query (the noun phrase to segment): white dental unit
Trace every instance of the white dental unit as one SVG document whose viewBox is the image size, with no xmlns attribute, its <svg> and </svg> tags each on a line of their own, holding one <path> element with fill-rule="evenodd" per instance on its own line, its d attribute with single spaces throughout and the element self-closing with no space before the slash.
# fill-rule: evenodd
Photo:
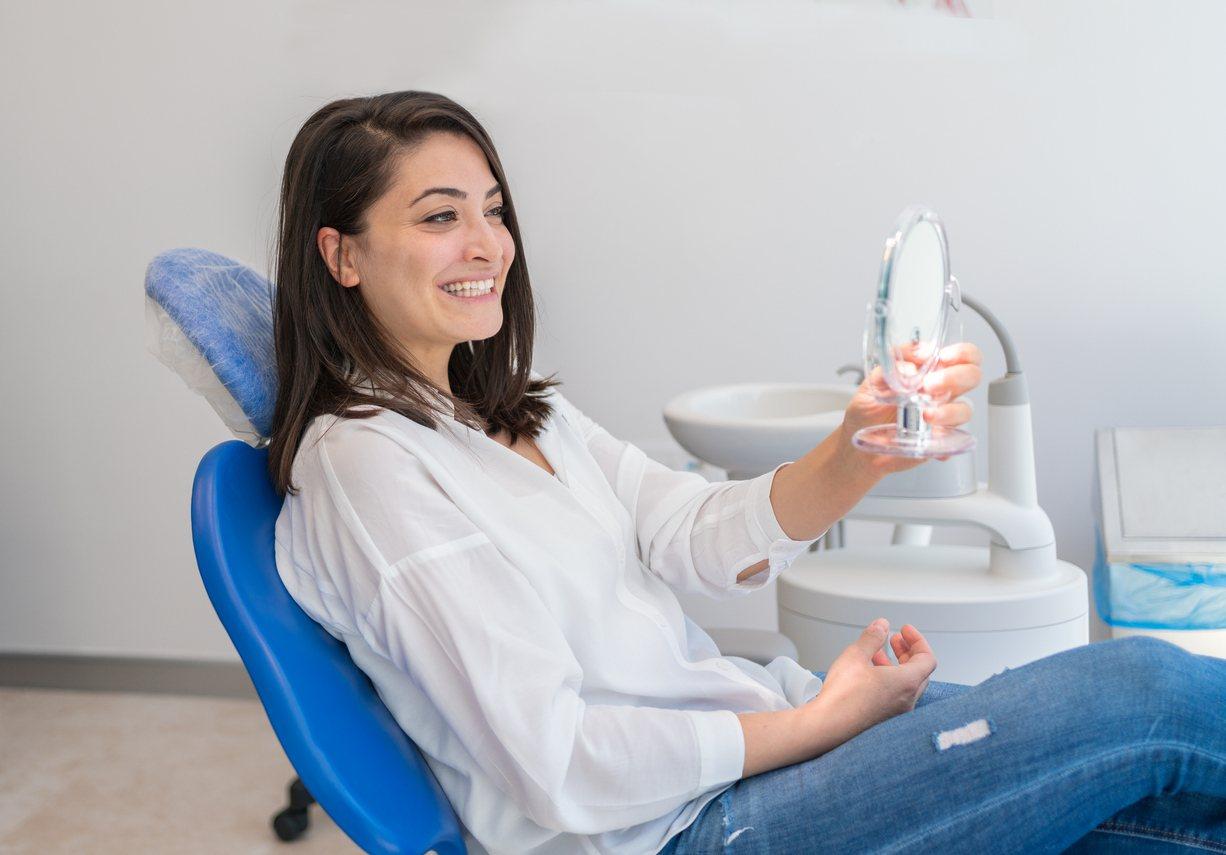
<svg viewBox="0 0 1226 855">
<path fill-rule="evenodd" d="M 852 441 L 866 452 L 933 458 L 920 467 L 884 477 L 846 517 L 896 523 L 892 544 L 885 546 L 841 546 L 841 525 L 827 535 L 826 548 L 802 555 L 778 581 L 779 630 L 796 644 L 800 665 L 822 670 L 876 617 L 887 617 L 894 632 L 906 622 L 917 626 L 932 643 L 939 662 L 936 680 L 973 684 L 1003 670 L 1088 642 L 1088 582 L 1082 569 L 1057 559 L 1052 525 L 1037 501 L 1029 399 L 1018 355 L 1003 325 L 983 306 L 962 293 L 950 271 L 946 234 L 932 210 L 914 206 L 904 211 L 886 245 L 876 297 L 870 305 L 865 338 L 865 369 L 881 401 L 898 405 L 897 423 L 860 430 Z M 730 478 L 751 477 L 804 454 L 837 426 L 855 388 L 820 384 L 753 384 L 693 391 L 668 403 L 664 418 L 675 439 L 696 458 L 726 469 Z M 938 404 L 921 393 L 923 380 L 944 344 L 949 314 L 966 306 L 980 314 L 996 334 L 1006 355 L 1007 373 L 988 386 L 988 481 L 980 484 L 974 475 L 973 438 L 965 431 L 931 426 L 921 417 L 924 408 Z M 931 525 L 975 526 L 990 534 L 987 547 L 929 545 Z"/>
</svg>

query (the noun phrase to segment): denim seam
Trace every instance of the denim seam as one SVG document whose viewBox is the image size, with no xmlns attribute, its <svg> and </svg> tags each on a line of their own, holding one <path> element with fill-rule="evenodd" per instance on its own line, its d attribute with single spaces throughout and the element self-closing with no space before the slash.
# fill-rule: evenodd
<svg viewBox="0 0 1226 855">
<path fill-rule="evenodd" d="M 1217 853 L 1226 853 L 1226 843 L 1220 843 L 1212 839 L 1203 838 L 1167 829 L 1162 829 L 1135 823 L 1126 823 L 1109 820 L 1092 830 L 1111 834 L 1149 838 L 1180 843 L 1195 846 L 1204 850 Z"/>
<path fill-rule="evenodd" d="M 1084 760 L 1077 764 L 1064 767 L 1054 775 L 1049 775 L 1027 786 L 1016 788 L 1000 795 L 988 802 L 967 809 L 947 819 L 941 824 L 929 827 L 896 844 L 892 849 L 882 851 L 903 851 L 906 847 L 948 827 L 961 819 L 984 811 L 1018 795 L 1028 792 L 1066 775 L 1080 770 L 1090 763 L 1100 761 L 1121 754 L 1125 754 L 1139 749 L 1147 749 L 1159 747 L 1170 747 L 1187 750 L 1194 754 L 1226 763 L 1226 756 L 1218 755 L 1181 742 L 1164 741 L 1135 746 L 1130 746 L 1098 754 Z"/>
</svg>

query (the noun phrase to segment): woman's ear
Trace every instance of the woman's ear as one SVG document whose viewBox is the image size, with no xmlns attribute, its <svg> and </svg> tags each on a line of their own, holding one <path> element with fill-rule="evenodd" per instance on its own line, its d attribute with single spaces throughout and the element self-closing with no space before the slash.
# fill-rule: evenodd
<svg viewBox="0 0 1226 855">
<path fill-rule="evenodd" d="M 359 278 L 352 254 L 353 243 L 352 238 L 348 241 L 343 240 L 343 236 L 336 229 L 329 227 L 322 227 L 317 234 L 317 246 L 326 265 L 334 280 L 344 287 L 353 287 L 359 284 Z"/>
</svg>

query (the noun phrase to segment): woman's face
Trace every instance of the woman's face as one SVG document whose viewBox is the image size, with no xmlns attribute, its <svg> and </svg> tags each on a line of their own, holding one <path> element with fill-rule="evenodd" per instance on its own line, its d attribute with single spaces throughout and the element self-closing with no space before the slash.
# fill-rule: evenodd
<svg viewBox="0 0 1226 855">
<path fill-rule="evenodd" d="M 390 189 L 367 210 L 365 232 L 340 240 L 334 229 L 320 229 L 319 247 L 335 276 L 336 244 L 342 245 L 341 285 L 359 288 L 368 307 L 408 353 L 414 364 L 443 389 L 448 389 L 447 364 L 455 344 L 486 339 L 496 334 L 503 324 L 502 296 L 507 274 L 516 254 L 513 239 L 503 220 L 502 194 L 481 148 L 467 136 L 436 131 L 411 152 L 399 156 Z M 488 286 L 492 279 L 492 291 L 484 297 L 448 293 L 442 286 L 462 282 Z"/>
</svg>

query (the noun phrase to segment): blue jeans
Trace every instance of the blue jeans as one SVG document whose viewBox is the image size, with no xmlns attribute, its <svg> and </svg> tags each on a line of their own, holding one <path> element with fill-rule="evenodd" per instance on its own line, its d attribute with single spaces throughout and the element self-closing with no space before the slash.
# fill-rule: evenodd
<svg viewBox="0 0 1226 855">
<path fill-rule="evenodd" d="M 931 681 L 914 710 L 881 723 L 817 758 L 741 779 L 705 807 L 693 824 L 666 843 L 661 855 L 712 855 L 716 853 L 897 852 L 974 853 L 1121 853 L 1226 852 L 1226 660 L 1192 654 L 1172 644 L 1146 637 L 1131 637 L 1074 648 L 997 674 L 973 687 Z"/>
</svg>

